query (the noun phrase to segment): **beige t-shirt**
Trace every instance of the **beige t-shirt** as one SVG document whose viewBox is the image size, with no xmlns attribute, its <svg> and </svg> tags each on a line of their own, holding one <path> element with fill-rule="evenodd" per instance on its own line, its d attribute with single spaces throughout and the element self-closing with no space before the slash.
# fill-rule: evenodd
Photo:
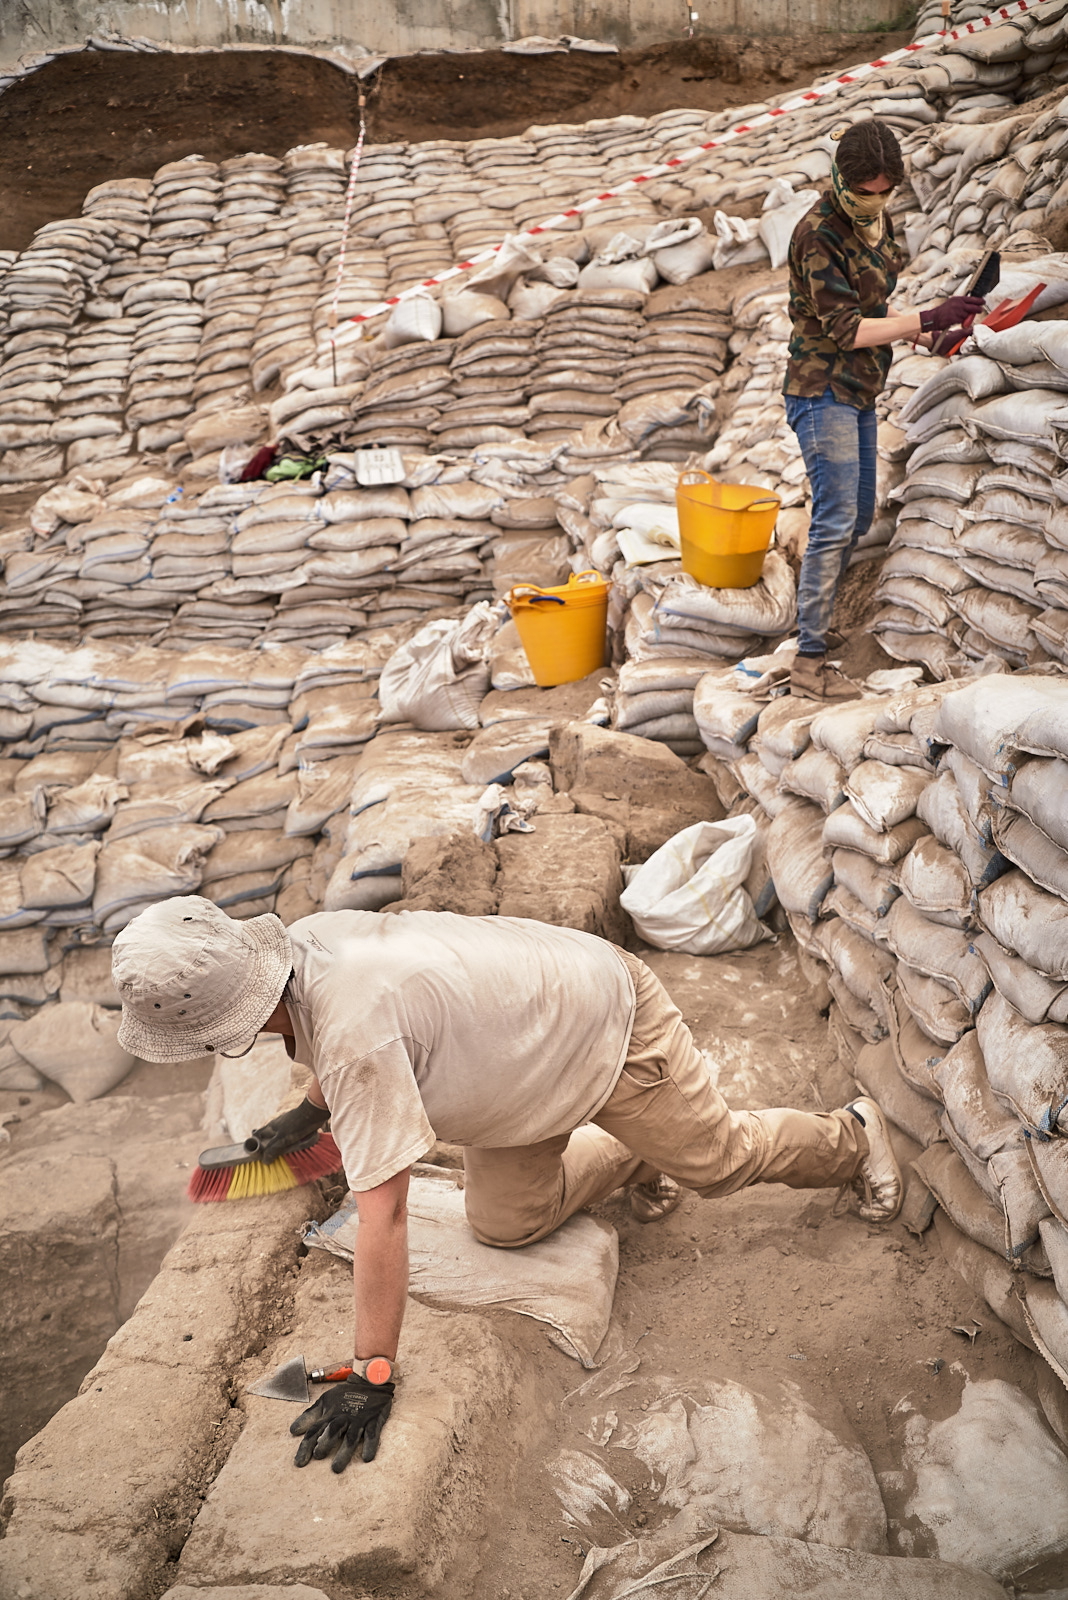
<svg viewBox="0 0 1068 1600">
<path fill-rule="evenodd" d="M 295 971 L 284 997 L 295 1029 L 295 1059 L 313 1068 L 324 1092 L 349 1183 L 354 1190 L 372 1189 L 421 1157 L 437 1139 L 486 1148 L 525 1146 L 574 1129 L 604 1106 L 624 1065 L 635 1009 L 633 983 L 615 947 L 593 935 L 519 918 L 461 916 L 450 913 L 341 911 L 311 915 L 289 926 Z"/>
</svg>

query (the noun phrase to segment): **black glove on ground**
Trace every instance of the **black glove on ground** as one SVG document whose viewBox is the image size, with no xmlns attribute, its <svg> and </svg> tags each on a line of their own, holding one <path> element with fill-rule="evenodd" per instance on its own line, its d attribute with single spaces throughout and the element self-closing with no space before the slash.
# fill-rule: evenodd
<svg viewBox="0 0 1068 1600">
<path fill-rule="evenodd" d="M 938 305 L 920 313 L 921 332 L 943 331 L 966 322 L 969 318 L 974 319 L 984 308 L 985 301 L 980 297 L 972 295 L 958 295 L 949 298 Z"/>
<path fill-rule="evenodd" d="M 245 1140 L 245 1149 L 257 1151 L 260 1161 L 269 1164 L 312 1138 L 330 1119 L 330 1110 L 315 1105 L 306 1096 L 299 1106 L 277 1116 L 260 1128 L 254 1129 L 249 1139 Z"/>
<path fill-rule="evenodd" d="M 376 1455 L 381 1434 L 391 1411 L 395 1386 L 393 1382 L 375 1385 L 355 1374 L 325 1392 L 315 1403 L 293 1421 L 290 1430 L 293 1435 L 304 1435 L 295 1457 L 295 1466 L 304 1467 L 313 1457 L 321 1461 L 338 1445 L 331 1469 L 336 1473 L 342 1472 L 362 1442 L 362 1460 L 369 1463 Z"/>
</svg>

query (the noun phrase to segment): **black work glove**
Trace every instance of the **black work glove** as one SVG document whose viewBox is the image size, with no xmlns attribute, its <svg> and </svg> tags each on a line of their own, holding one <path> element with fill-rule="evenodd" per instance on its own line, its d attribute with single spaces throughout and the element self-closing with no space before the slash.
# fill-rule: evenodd
<svg viewBox="0 0 1068 1600">
<path fill-rule="evenodd" d="M 323 1460 L 338 1446 L 331 1466 L 334 1473 L 342 1472 L 362 1442 L 362 1460 L 369 1463 L 376 1455 L 381 1434 L 390 1414 L 395 1387 L 393 1382 L 375 1385 L 354 1374 L 327 1391 L 291 1424 L 290 1433 L 304 1436 L 294 1459 L 296 1467 L 303 1467 L 313 1458 Z"/>
<path fill-rule="evenodd" d="M 262 1162 L 268 1164 L 309 1141 L 330 1119 L 330 1109 L 317 1107 L 306 1096 L 299 1106 L 280 1114 L 261 1127 L 254 1130 L 245 1143 L 246 1150 L 255 1151 Z"/>
<path fill-rule="evenodd" d="M 985 303 L 982 297 L 971 295 L 955 295 L 936 306 L 920 313 L 921 332 L 943 331 L 974 319 L 984 308 Z"/>
</svg>

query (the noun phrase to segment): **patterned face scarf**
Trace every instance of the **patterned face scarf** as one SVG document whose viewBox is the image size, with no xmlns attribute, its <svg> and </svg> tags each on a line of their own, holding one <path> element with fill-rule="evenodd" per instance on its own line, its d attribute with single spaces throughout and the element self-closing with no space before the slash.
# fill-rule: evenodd
<svg viewBox="0 0 1068 1600">
<path fill-rule="evenodd" d="M 892 189 L 879 194 L 865 194 L 850 189 L 843 178 L 836 162 L 832 162 L 832 182 L 834 195 L 838 205 L 864 243 L 874 249 L 881 241 L 885 231 L 884 211 L 892 195 Z"/>
</svg>

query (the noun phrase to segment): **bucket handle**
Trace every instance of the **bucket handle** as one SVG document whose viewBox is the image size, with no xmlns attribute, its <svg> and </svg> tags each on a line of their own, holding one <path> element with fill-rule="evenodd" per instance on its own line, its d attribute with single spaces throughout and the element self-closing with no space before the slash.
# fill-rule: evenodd
<svg viewBox="0 0 1068 1600">
<path fill-rule="evenodd" d="M 510 606 L 513 598 L 532 604 L 540 602 L 549 602 L 562 606 L 566 606 L 566 597 L 555 594 L 551 594 L 533 585 L 517 585 L 510 590 L 505 603 Z M 587 586 L 589 582 L 604 583 L 603 575 L 594 569 L 587 569 L 569 578 L 568 589 Z"/>
<path fill-rule="evenodd" d="M 690 468 L 681 473 L 679 479 L 679 483 L 686 483 L 695 480 L 703 480 L 710 483 L 716 483 L 717 481 L 713 475 L 702 469 Z"/>
</svg>

